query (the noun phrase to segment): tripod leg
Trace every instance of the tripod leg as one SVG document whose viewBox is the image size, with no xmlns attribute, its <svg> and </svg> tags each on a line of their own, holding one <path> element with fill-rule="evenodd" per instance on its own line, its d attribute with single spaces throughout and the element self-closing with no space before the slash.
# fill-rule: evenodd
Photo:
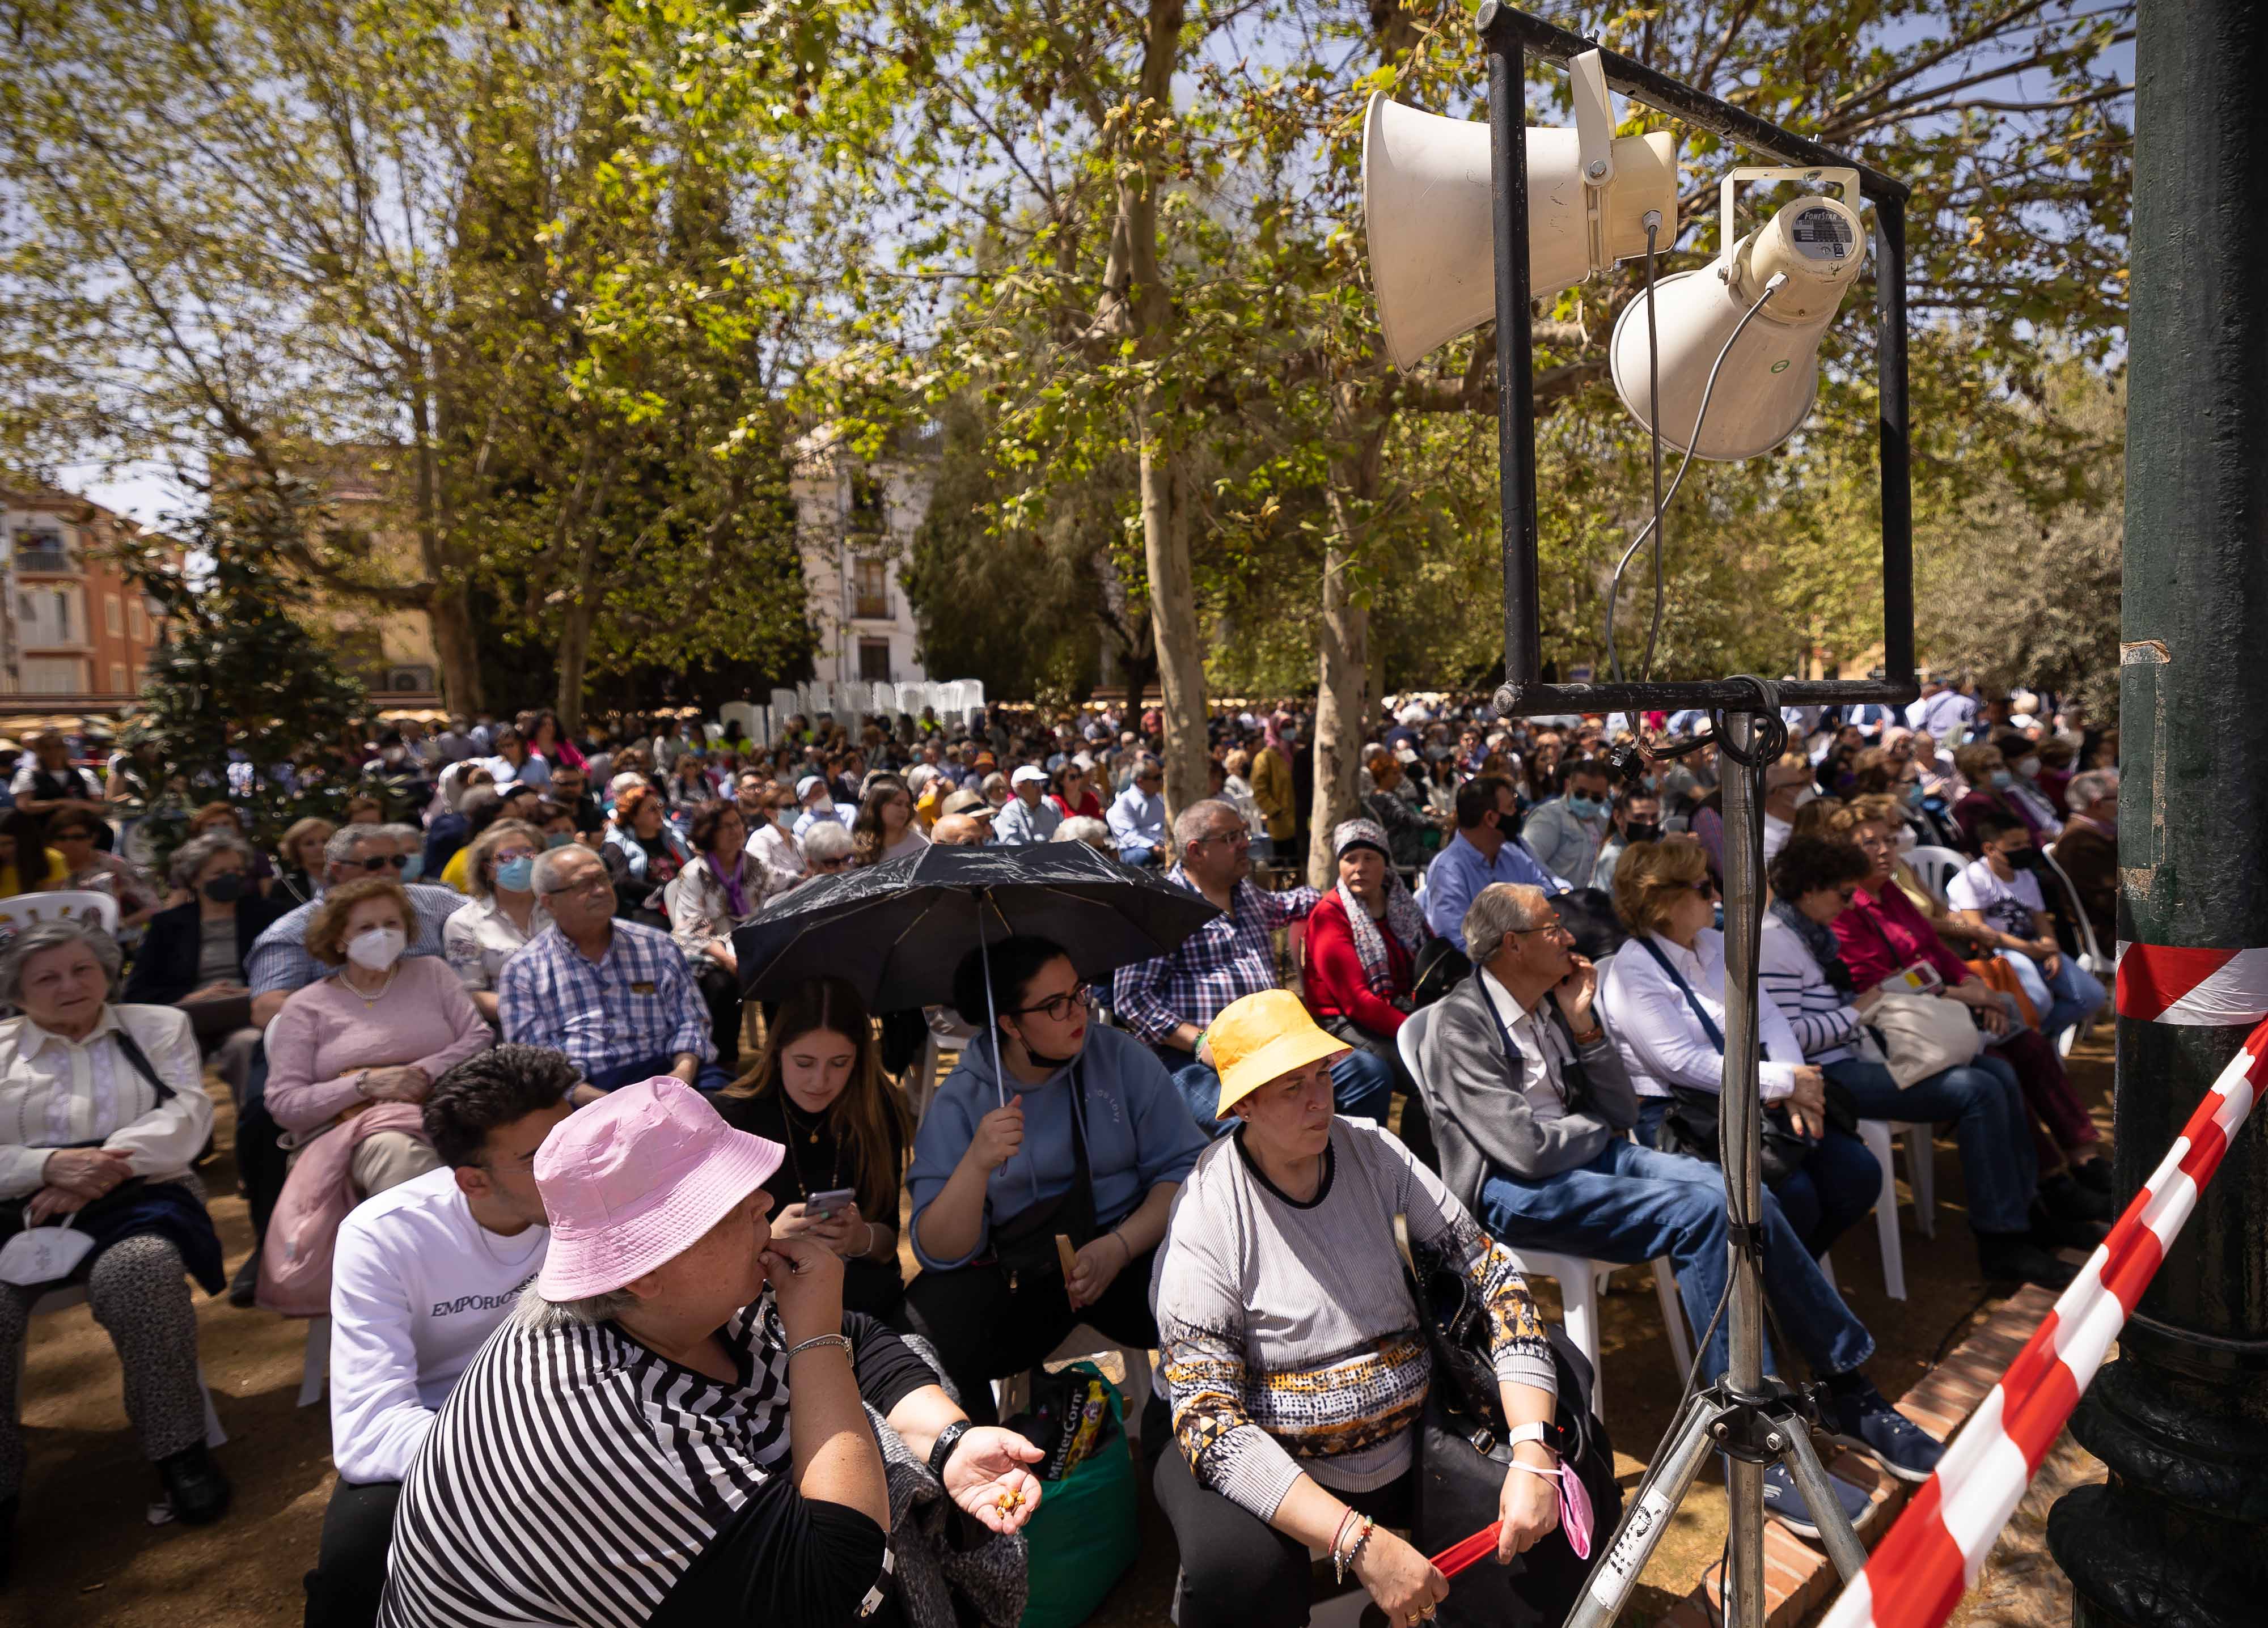
<svg viewBox="0 0 2268 1628">
<path fill-rule="evenodd" d="M 1618 1617 L 1648 1558 L 1668 1529 L 1671 1514 L 1682 1502 L 1712 1448 L 1711 1429 L 1726 1410 L 1697 1397 L 1684 1410 L 1614 1534 L 1613 1540 L 1597 1562 L 1587 1588 L 1567 1617 L 1565 1628 L 1604 1628 Z"/>
<path fill-rule="evenodd" d="M 1820 1531 L 1822 1544 L 1845 1583 L 1855 1580 L 1867 1566 L 1867 1553 L 1845 1516 L 1811 1442 L 1808 1430 L 1800 1420 L 1792 1420 L 1781 1458 L 1812 1511 Z"/>
</svg>

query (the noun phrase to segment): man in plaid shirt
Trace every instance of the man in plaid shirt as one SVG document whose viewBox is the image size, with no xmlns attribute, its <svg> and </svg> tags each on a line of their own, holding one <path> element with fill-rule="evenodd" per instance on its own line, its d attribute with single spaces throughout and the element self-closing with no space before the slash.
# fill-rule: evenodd
<svg viewBox="0 0 2268 1628">
<path fill-rule="evenodd" d="M 670 1074 L 704 1090 L 719 1089 L 730 1081 L 717 1063 L 708 1009 L 674 941 L 665 932 L 612 918 L 614 895 L 607 865 L 596 854 L 571 844 L 537 856 L 532 882 L 553 923 L 508 958 L 498 976 L 498 1015 L 504 1040 L 561 1050 L 577 1066 L 585 1084 L 577 1087 L 577 1101 L 644 1079 Z"/>
<path fill-rule="evenodd" d="M 1120 969 L 1114 977 L 1113 1004 L 1117 1020 L 1157 1053 L 1206 1133 L 1219 1134 L 1229 1122 L 1216 1119 L 1220 1080 L 1204 1045 L 1204 1030 L 1219 1011 L 1242 996 L 1278 986 L 1270 935 L 1312 911 L 1321 896 L 1312 886 L 1267 893 L 1250 883 L 1249 829 L 1233 805 L 1210 798 L 1184 808 L 1173 823 L 1180 859 L 1167 879 L 1195 891 L 1224 911 L 1167 956 Z M 1371 1053 L 1354 1048 L 1331 1064 L 1335 1098 L 1340 1113 L 1385 1122 L 1393 1083 L 1390 1068 Z"/>
</svg>

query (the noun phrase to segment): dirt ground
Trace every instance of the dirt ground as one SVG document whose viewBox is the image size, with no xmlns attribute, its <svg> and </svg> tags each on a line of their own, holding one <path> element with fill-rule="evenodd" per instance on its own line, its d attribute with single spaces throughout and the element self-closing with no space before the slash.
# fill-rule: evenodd
<svg viewBox="0 0 2268 1628">
<path fill-rule="evenodd" d="M 21 1395 L 31 1457 L 19 1523 L 15 1585 L 0 1597 L 4 1628 L 281 1628 L 301 1620 L 303 1574 L 313 1562 L 332 1484 L 326 1407 L 297 1408 L 306 1325 L 199 1296 L 203 1369 L 229 1442 L 217 1456 L 236 1485 L 235 1507 L 219 1525 L 200 1529 L 147 1524 L 158 1485 L 126 1426 L 114 1354 L 84 1306 L 40 1319 L 28 1343 Z M 1949 1138 L 1936 1144 L 1937 1239 L 1920 1236 L 1899 1164 L 1908 1301 L 1885 1297 L 1873 1227 L 1863 1222 L 1835 1250 L 1842 1291 L 1878 1339 L 1870 1375 L 1895 1399 L 1980 1321 L 1992 1307 L 1967 1240 L 1957 1157 Z M 1602 1303 L 1605 1412 L 1627 1490 L 1668 1422 L 1679 1390 L 1648 1272 L 1621 1272 Z M 2036 1486 L 2031 1514 L 2014 1525 L 2005 1566 L 1997 1564 L 1956 1620 L 1982 1628 L 2043 1628 L 2068 1622 L 2068 1597 L 2036 1537 L 2047 1501 Z M 1677 1514 L 1624 1620 L 1635 1628 L 1655 1620 L 1690 1588 L 1719 1552 L 1725 1527 L 1722 1486 L 1704 1482 Z M 1144 1488 L 1142 1558 L 1093 1622 L 1101 1628 L 1164 1623 L 1176 1569 L 1171 1534 Z M 249 1224 L 227 1153 L 232 1130 L 225 1091 L 218 1091 L 221 1154 L 202 1170 L 231 1265 L 250 1249 Z M 2111 1068 L 2108 1045 L 2100 1039 L 2073 1055 L 2072 1074 L 2107 1133 Z M 2051 1466 L 2058 1484 L 2101 1476 L 2100 1467 L 2067 1442 Z M 1537 1296 L 1556 1314 L 1554 1286 L 1538 1281 Z"/>
</svg>

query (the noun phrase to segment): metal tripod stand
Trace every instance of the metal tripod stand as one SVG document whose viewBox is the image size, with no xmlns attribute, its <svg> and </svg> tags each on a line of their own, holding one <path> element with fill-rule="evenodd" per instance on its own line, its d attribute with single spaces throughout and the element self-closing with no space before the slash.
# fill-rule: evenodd
<svg viewBox="0 0 2268 1628">
<path fill-rule="evenodd" d="M 1566 1623 L 1566 1628 L 1602 1628 L 1616 1619 L 1710 1451 L 1728 1456 L 1729 1559 L 1723 1593 L 1727 1628 L 1759 1628 L 1764 1620 L 1763 1475 L 1769 1462 L 1783 1463 L 1810 1507 L 1828 1553 L 1846 1582 L 1864 1570 L 1867 1552 L 1845 1516 L 1810 1441 L 1810 1404 L 1800 1392 L 1764 1374 L 1764 1305 L 1761 1278 L 1761 1107 L 1759 1099 L 1756 961 L 1762 914 L 1762 773 L 1786 738 L 1774 686 L 1754 680 L 1761 717 L 1729 710 L 1719 715 L 1726 892 L 1725 1048 L 1719 1111 L 1721 1161 L 1731 1217 L 1727 1300 L 1730 1366 L 1716 1383 L 1687 1398 Z"/>
</svg>

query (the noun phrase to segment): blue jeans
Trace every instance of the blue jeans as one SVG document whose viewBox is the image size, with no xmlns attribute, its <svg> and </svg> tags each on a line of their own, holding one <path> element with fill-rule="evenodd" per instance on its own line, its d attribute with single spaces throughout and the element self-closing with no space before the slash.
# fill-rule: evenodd
<svg viewBox="0 0 2268 1628">
<path fill-rule="evenodd" d="M 1525 1246 L 1628 1265 L 1668 1256 L 1690 1326 L 1697 1332 L 1707 1327 L 1727 1283 L 1727 1192 L 1716 1165 L 1616 1140 L 1585 1166 L 1535 1180 L 1496 1172 L 1483 1184 L 1477 1217 L 1493 1236 L 1515 1250 Z M 1874 1342 L 1805 1250 L 1775 1195 L 1764 1194 L 1763 1290 L 1812 1370 L 1822 1375 L 1852 1372 L 1872 1354 Z M 1719 1375 L 1727 1368 L 1728 1323 L 1720 1318 L 1704 1351 L 1704 1375 Z"/>
<path fill-rule="evenodd" d="M 611 1092 L 630 1083 L 672 1074 L 674 1054 L 660 1054 L 655 1057 L 607 1069 L 589 1076 L 587 1082 L 600 1091 Z M 705 1094 L 717 1093 L 731 1083 L 732 1076 L 714 1061 L 700 1065 L 694 1086 Z"/>
<path fill-rule="evenodd" d="M 1995 952 L 2009 964 L 2039 1016 L 2038 1030 L 2052 1044 L 2061 1033 L 2097 1010 L 2107 998 L 2100 981 L 2080 966 L 2075 957 L 2064 954 L 2054 979 L 2046 978 L 2038 963 L 2022 951 L 2003 949 Z"/>
<path fill-rule="evenodd" d="M 1880 1193 L 1883 1177 L 1881 1167 L 1859 1139 L 1830 1126 L 1799 1169 L 1770 1186 L 1800 1240 L 1815 1258 L 1827 1251 L 1837 1238 L 1871 1211 Z M 1652 1146 L 1670 1104 L 1660 1098 L 1642 1098 L 1637 1133 L 1641 1143 Z"/>
<path fill-rule="evenodd" d="M 1373 1054 L 1356 1047 L 1335 1060 L 1330 1067 L 1336 1106 L 1340 1115 L 1373 1119 L 1385 1126 L 1395 1078 L 1389 1066 Z M 1220 1088 L 1219 1074 L 1212 1068 L 1177 1052 L 1160 1050 L 1158 1053 L 1199 1126 L 1210 1136 L 1219 1136 L 1233 1124 L 1233 1117 L 1216 1119 Z"/>
<path fill-rule="evenodd" d="M 1945 1070 L 1901 1089 L 1884 1066 L 1854 1058 L 1823 1066 L 1828 1077 L 1848 1091 L 1861 1118 L 1929 1123 L 1954 1121 L 1973 1230 L 1982 1234 L 2025 1234 L 2029 1227 L 2029 1208 L 2036 1188 L 2037 1169 L 2021 1088 L 2013 1067 L 1988 1051 L 1970 1064 Z"/>
</svg>

